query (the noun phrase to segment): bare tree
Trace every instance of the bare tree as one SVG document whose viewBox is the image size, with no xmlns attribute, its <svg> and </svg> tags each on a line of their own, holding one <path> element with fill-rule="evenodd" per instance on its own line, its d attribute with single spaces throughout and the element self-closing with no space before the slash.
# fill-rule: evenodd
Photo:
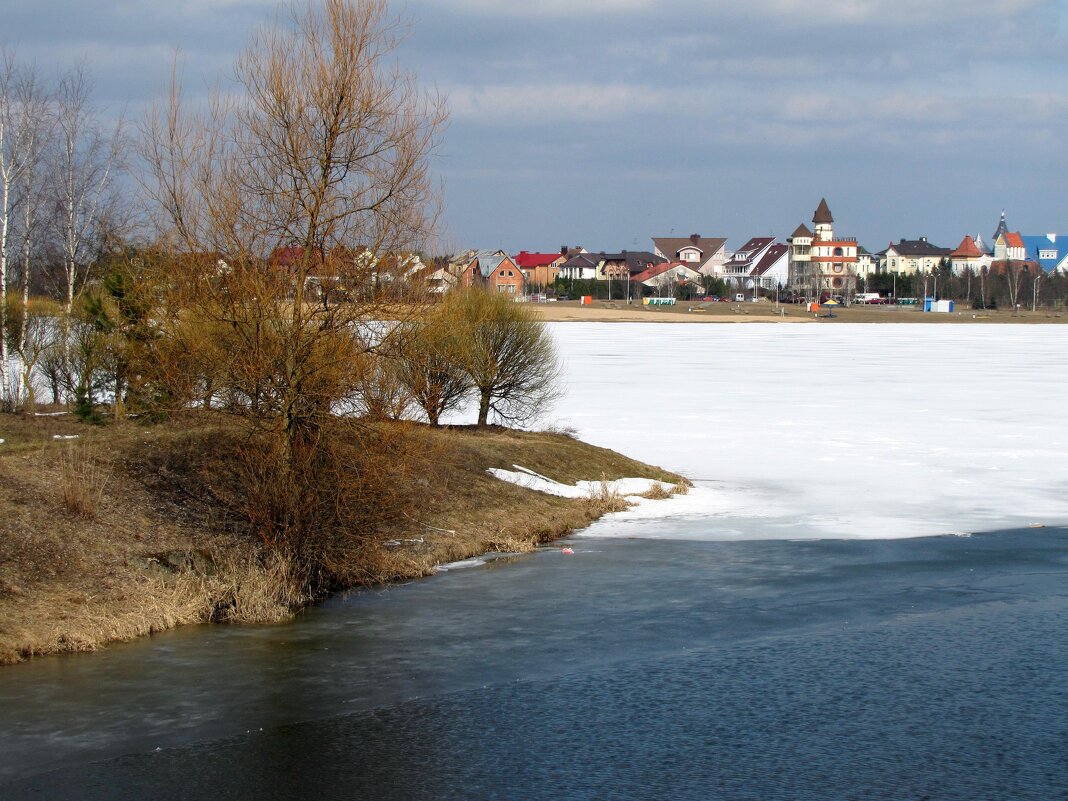
<svg viewBox="0 0 1068 801">
<path fill-rule="evenodd" d="M 105 227 L 103 223 L 115 202 L 114 183 L 124 145 L 124 125 L 120 118 L 113 130 L 105 131 L 98 110 L 91 102 L 92 82 L 83 66 L 75 66 L 60 79 L 55 96 L 55 145 L 51 160 L 50 182 L 55 194 L 55 225 L 63 263 L 64 323 L 64 344 L 68 339 L 74 298 L 87 277 L 88 261 L 98 248 Z"/>
<path fill-rule="evenodd" d="M 1005 264 L 1005 275 L 1009 297 L 1013 315 L 1017 315 L 1019 303 L 1020 288 L 1023 277 L 1028 272 L 1027 267 L 1027 263 L 1009 259 Z"/>
<path fill-rule="evenodd" d="M 155 107 L 143 127 L 148 191 L 157 202 L 161 241 L 171 248 L 166 306 L 158 315 L 169 343 L 197 340 L 191 328 L 207 325 L 219 333 L 219 362 L 210 373 L 229 410 L 242 416 L 264 441 L 260 451 L 271 461 L 259 474 L 271 483 L 273 509 L 265 536 L 284 540 L 308 528 L 306 494 L 323 491 L 323 428 L 337 426 L 336 409 L 357 404 L 367 366 L 366 355 L 405 326 L 382 328 L 378 322 L 388 313 L 395 320 L 418 314 L 418 306 L 391 307 L 375 291 L 375 260 L 360 259 L 361 253 L 396 256 L 416 250 L 430 223 L 435 193 L 427 161 L 446 116 L 442 100 L 422 93 L 413 76 L 389 65 L 399 30 L 383 0 L 326 0 L 294 6 L 287 17 L 254 33 L 237 62 L 235 91 L 216 93 L 208 109 L 196 115 L 186 111 L 177 71 L 172 79 L 169 98 Z M 317 302 L 323 285 L 349 298 L 348 302 Z"/>
<path fill-rule="evenodd" d="M 40 328 L 40 321 L 34 320 L 31 327 L 30 290 L 33 271 L 33 259 L 40 250 L 39 235 L 42 225 L 42 210 L 46 189 L 44 185 L 45 152 L 54 127 L 54 106 L 52 92 L 43 82 L 36 70 L 25 68 L 15 86 L 19 125 L 22 130 L 25 143 L 26 162 L 16 185 L 19 229 L 17 234 L 21 240 L 21 261 L 19 273 L 20 297 L 19 330 L 13 339 L 24 370 L 16 393 L 15 404 L 21 405 L 24 393 L 32 405 L 34 398 L 32 372 L 38 359 L 39 332 L 30 330 L 32 326 Z"/>
<path fill-rule="evenodd" d="M 6 50 L 0 50 L 0 386 L 0 404 L 6 409 L 11 408 L 13 397 L 9 367 L 9 329 L 7 291 L 12 243 L 12 227 L 17 210 L 17 194 L 34 168 L 40 154 L 39 123 L 33 115 L 39 111 L 34 105 L 26 106 L 26 100 L 36 101 L 35 80 L 31 72 L 17 61 L 13 53 Z"/>
</svg>

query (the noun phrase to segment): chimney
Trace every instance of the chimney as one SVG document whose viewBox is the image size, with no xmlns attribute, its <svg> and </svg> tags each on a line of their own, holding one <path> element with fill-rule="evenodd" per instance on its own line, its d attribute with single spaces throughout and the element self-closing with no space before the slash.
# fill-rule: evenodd
<svg viewBox="0 0 1068 801">
<path fill-rule="evenodd" d="M 698 244 L 700 239 L 700 235 L 695 233 L 690 235 L 689 239 L 694 245 Z"/>
<path fill-rule="evenodd" d="M 560 247 L 560 253 L 562 256 L 566 256 L 568 251 L 568 246 L 564 245 Z"/>
<path fill-rule="evenodd" d="M 925 236 L 921 236 L 920 239 L 920 241 L 926 243 L 927 241 L 927 237 Z"/>
</svg>

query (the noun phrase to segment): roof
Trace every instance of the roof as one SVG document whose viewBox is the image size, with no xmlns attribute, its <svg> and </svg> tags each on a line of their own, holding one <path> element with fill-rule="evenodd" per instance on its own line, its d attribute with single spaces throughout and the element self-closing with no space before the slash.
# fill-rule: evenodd
<svg viewBox="0 0 1068 801">
<path fill-rule="evenodd" d="M 644 251 L 623 251 L 616 253 L 609 253 L 589 254 L 606 262 L 625 262 L 631 273 L 639 272 L 646 269 L 649 265 L 664 263 L 665 259 L 653 253 Z"/>
<path fill-rule="evenodd" d="M 752 270 L 750 276 L 759 276 L 763 275 L 773 268 L 779 260 L 783 258 L 787 253 L 789 249 L 787 245 L 781 244 L 773 244 L 766 252 Z"/>
<path fill-rule="evenodd" d="M 996 241 L 999 236 L 1004 233 L 1007 233 L 1008 230 L 1005 218 L 1005 214 L 1002 210 L 998 226 L 993 235 L 991 241 Z"/>
<path fill-rule="evenodd" d="M 641 283 L 647 282 L 676 270 L 675 277 L 679 282 L 699 281 L 701 274 L 690 265 L 681 261 L 673 261 L 659 264 L 651 265 L 645 270 L 632 276 L 632 280 Z"/>
<path fill-rule="evenodd" d="M 498 253 L 486 254 L 480 253 L 478 257 L 479 267 L 482 276 L 486 278 L 499 267 L 504 260 L 510 258 L 505 254 Z"/>
<path fill-rule="evenodd" d="M 990 266 L 991 272 L 997 274 L 1005 274 L 1009 269 L 1033 273 L 1041 269 L 1036 262 L 1028 260 L 1011 260 L 1007 259 L 993 261 Z"/>
<path fill-rule="evenodd" d="M 974 239 L 971 235 L 966 235 L 957 249 L 951 253 L 951 257 L 962 259 L 969 258 L 973 259 L 980 258 L 983 254 L 976 244 Z"/>
<path fill-rule="evenodd" d="M 725 266 L 734 265 L 744 265 L 749 264 L 762 255 L 763 251 L 774 243 L 774 237 L 755 237 L 747 241 L 743 246 L 739 248 Z"/>
<path fill-rule="evenodd" d="M 276 247 L 272 252 L 270 258 L 271 263 L 277 266 L 286 267 L 291 267 L 303 260 L 305 252 L 304 248 L 300 246 Z"/>
<path fill-rule="evenodd" d="M 1038 262 L 1047 272 L 1057 267 L 1061 259 L 1068 253 L 1068 249 L 1062 244 L 1058 245 L 1058 234 L 1051 233 L 1043 235 L 1026 235 L 1022 237 L 1025 247 L 1025 253 L 1027 258 Z M 1041 258 L 1041 254 L 1046 254 L 1047 258 Z"/>
<path fill-rule="evenodd" d="M 1024 248 L 1025 246 L 1021 235 L 1017 232 L 1005 232 L 1004 236 L 1007 247 L 1020 248 Z"/>
<path fill-rule="evenodd" d="M 522 251 L 514 257 L 515 264 L 522 269 L 529 269 L 540 267 L 549 266 L 561 258 L 561 253 L 531 253 L 526 251 Z"/>
<path fill-rule="evenodd" d="M 803 223 L 792 233 L 791 238 L 813 238 L 813 232 L 808 229 Z"/>
<path fill-rule="evenodd" d="M 901 239 L 898 243 L 891 243 L 891 247 L 901 256 L 929 257 L 937 256 L 941 257 L 950 255 L 951 250 L 930 244 L 924 236 L 916 240 Z"/>
<path fill-rule="evenodd" d="M 713 237 L 711 238 L 694 235 L 690 237 L 653 237 L 652 240 L 656 248 L 670 258 L 675 258 L 684 249 L 688 247 L 697 247 L 701 252 L 703 257 L 709 257 L 720 251 L 726 243 L 726 238 Z"/>
<path fill-rule="evenodd" d="M 580 253 L 568 259 L 562 266 L 562 268 L 589 267 L 596 267 L 599 263 L 601 258 L 598 254 Z"/>
<path fill-rule="evenodd" d="M 833 223 L 833 218 L 825 198 L 822 198 L 813 216 L 813 223 L 817 225 L 824 224 L 829 224 Z"/>
</svg>

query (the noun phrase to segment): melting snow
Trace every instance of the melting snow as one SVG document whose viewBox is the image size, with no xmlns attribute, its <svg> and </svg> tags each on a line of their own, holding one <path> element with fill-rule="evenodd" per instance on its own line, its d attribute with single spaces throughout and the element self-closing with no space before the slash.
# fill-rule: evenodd
<svg viewBox="0 0 1068 801">
<path fill-rule="evenodd" d="M 513 465 L 514 471 L 492 468 L 487 471 L 498 479 L 530 489 L 562 497 L 575 498 L 585 498 L 600 493 L 602 489 L 602 481 L 580 481 L 573 485 L 560 483 L 518 465 Z M 636 496 L 646 492 L 655 484 L 660 483 L 669 488 L 671 485 L 651 479 L 635 478 L 625 478 L 617 480 L 604 482 L 608 491 L 617 493 L 624 496 Z"/>
</svg>

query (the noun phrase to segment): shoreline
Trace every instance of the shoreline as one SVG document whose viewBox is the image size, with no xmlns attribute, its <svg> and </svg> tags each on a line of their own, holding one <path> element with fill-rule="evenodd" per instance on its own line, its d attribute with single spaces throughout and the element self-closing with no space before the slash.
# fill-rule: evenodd
<svg viewBox="0 0 1068 801">
<path fill-rule="evenodd" d="M 1044 309 L 1020 311 L 1016 314 L 1003 310 L 962 310 L 952 313 L 925 313 L 916 307 L 871 306 L 859 305 L 834 308 L 832 317 L 826 316 L 829 310 L 825 307 L 818 314 L 806 311 L 804 306 L 781 304 L 777 307 L 772 302 L 742 303 L 680 302 L 673 306 L 644 306 L 639 303 L 628 304 L 624 301 L 595 301 L 591 306 L 583 306 L 577 301 L 526 304 L 529 309 L 543 322 L 670 323 L 710 324 L 794 323 L 823 324 L 857 323 L 910 324 L 1024 324 L 1068 324 L 1068 312 Z"/>
<path fill-rule="evenodd" d="M 219 421 L 194 417 L 150 428 L 130 423 L 100 428 L 83 425 L 69 417 L 19 418 L 0 419 L 0 476 L 0 504 L 7 530 L 0 539 L 0 665 L 13 665 L 44 655 L 87 652 L 180 626 L 205 623 L 258 624 L 280 622 L 337 593 L 356 588 L 382 586 L 437 574 L 439 567 L 496 553 L 525 553 L 566 536 L 621 507 L 619 493 L 595 490 L 562 497 L 500 480 L 489 470 L 522 467 L 568 486 L 601 475 L 605 481 L 635 477 L 666 485 L 687 482 L 682 476 L 558 433 L 468 427 L 446 428 L 399 424 L 428 465 L 418 475 L 432 475 L 437 460 L 450 480 L 450 490 L 429 494 L 423 482 L 404 487 L 410 512 L 385 531 L 367 537 L 349 571 L 350 580 L 311 594 L 296 582 L 287 562 L 255 540 L 228 527 L 218 509 L 203 500 L 195 465 L 184 474 L 175 472 L 189 446 L 190 427 L 209 440 Z M 64 506 L 65 464 L 77 453 L 101 476 L 99 505 L 92 515 L 77 515 Z"/>
</svg>

